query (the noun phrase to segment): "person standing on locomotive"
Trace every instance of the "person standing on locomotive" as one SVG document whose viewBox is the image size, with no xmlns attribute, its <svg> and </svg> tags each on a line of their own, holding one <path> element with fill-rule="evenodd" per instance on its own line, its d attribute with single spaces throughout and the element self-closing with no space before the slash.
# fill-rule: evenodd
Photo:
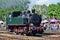
<svg viewBox="0 0 60 40">
<path fill-rule="evenodd" d="M 30 14 L 30 10 L 27 10 L 27 14 L 28 24 L 29 22 Z"/>
<path fill-rule="evenodd" d="M 39 27 L 42 20 L 41 15 L 39 15 L 35 13 L 35 9 L 33 9 L 32 12 L 31 23 L 32 21 L 33 25 L 37 27 L 38 25 Z"/>
<path fill-rule="evenodd" d="M 25 10 L 22 14 L 22 18 L 25 20 L 24 23 L 25 24 L 27 24 L 28 20 L 27 19 L 26 11 Z"/>
</svg>

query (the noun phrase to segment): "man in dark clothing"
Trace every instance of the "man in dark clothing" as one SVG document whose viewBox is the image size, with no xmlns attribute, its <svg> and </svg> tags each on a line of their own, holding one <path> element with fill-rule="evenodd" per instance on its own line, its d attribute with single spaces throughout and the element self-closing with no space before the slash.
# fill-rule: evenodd
<svg viewBox="0 0 60 40">
<path fill-rule="evenodd" d="M 34 12 L 36 11 L 34 10 L 32 10 L 33 16 L 32 14 L 31 20 L 34 26 L 40 26 L 40 24 L 42 20 L 41 15 L 40 16 Z"/>
<path fill-rule="evenodd" d="M 24 24 L 27 24 L 28 22 L 26 11 L 24 11 L 22 17 L 24 20 Z"/>
</svg>

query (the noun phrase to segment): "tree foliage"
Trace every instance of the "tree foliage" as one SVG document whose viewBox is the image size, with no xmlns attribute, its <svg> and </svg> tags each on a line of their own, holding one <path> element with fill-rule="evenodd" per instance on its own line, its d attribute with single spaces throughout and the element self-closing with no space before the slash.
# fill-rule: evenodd
<svg viewBox="0 0 60 40">
<path fill-rule="evenodd" d="M 55 18 L 60 18 L 60 3 L 56 3 L 58 4 L 52 4 L 48 6 L 48 12 L 47 17 L 50 18 L 53 16 L 57 17 Z"/>
<path fill-rule="evenodd" d="M 35 5 L 31 8 L 35 8 L 36 9 L 36 13 L 41 14 L 43 18 L 43 19 L 47 17 L 48 18 L 50 18 L 54 16 L 59 19 L 60 17 L 60 3 L 56 3 L 58 4 L 50 4 L 49 6 L 43 5 Z"/>
<path fill-rule="evenodd" d="M 31 8 L 34 9 L 35 9 L 37 14 L 42 15 L 43 20 L 45 17 L 46 19 L 47 10 L 47 6 L 45 5 L 35 5 Z"/>
<path fill-rule="evenodd" d="M 20 11 L 28 9 L 28 6 L 29 0 L 0 0 L 0 20 L 5 20 L 6 17 L 5 16 L 9 13 L 15 11 Z"/>
<path fill-rule="evenodd" d="M 39 5 L 35 5 L 30 9 L 35 9 L 35 13 L 40 14 L 41 14 L 40 10 L 41 6 Z"/>
</svg>

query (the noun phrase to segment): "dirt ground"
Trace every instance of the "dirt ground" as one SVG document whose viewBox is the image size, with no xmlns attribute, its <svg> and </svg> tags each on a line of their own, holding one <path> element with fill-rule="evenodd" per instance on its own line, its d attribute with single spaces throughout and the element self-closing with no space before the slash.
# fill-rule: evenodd
<svg viewBox="0 0 60 40">
<path fill-rule="evenodd" d="M 1 40 L 60 40 L 60 34 L 59 36 L 57 35 L 49 36 L 37 37 L 27 36 L 15 35 L 11 35 L 7 36 L 6 33 L 3 37 L 1 34 L 0 39 Z"/>
<path fill-rule="evenodd" d="M 11 34 L 6 31 L 0 31 L 0 40 L 60 40 L 60 33 L 58 34 L 59 33 L 53 34 L 49 33 L 51 34 L 46 33 L 48 34 L 45 33 L 44 35 L 40 36 L 31 36 L 19 35 Z"/>
</svg>

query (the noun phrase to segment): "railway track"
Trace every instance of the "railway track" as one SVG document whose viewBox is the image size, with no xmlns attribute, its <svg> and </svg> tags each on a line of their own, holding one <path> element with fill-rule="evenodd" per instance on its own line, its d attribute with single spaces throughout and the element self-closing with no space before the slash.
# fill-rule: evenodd
<svg viewBox="0 0 60 40">
<path fill-rule="evenodd" d="M 0 31 L 0 40 L 53 40 L 51 39 L 55 40 L 59 40 L 60 38 L 60 33 L 44 33 L 40 35 L 41 34 L 39 34 L 35 36 L 31 36 L 19 35 L 12 34 L 6 31 Z M 41 37 L 41 35 L 42 35 L 42 36 Z"/>
</svg>

